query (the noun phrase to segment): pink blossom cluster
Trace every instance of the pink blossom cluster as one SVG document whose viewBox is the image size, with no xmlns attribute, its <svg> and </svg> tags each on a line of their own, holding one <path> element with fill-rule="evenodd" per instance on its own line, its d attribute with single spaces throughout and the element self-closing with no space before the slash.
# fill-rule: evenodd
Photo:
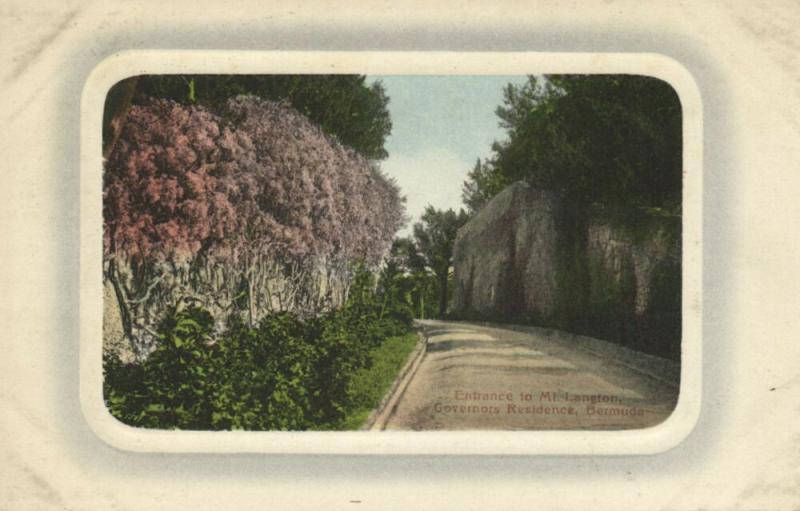
<svg viewBox="0 0 800 511">
<path fill-rule="evenodd" d="M 105 277 L 114 288 L 126 335 L 135 353 L 145 354 L 156 340 L 154 329 L 165 308 L 185 298 L 198 301 L 220 319 L 235 311 L 243 312 L 252 324 L 267 314 L 281 310 L 316 313 L 344 302 L 351 278 L 350 263 L 360 261 L 374 268 L 381 262 L 403 220 L 404 206 L 396 185 L 368 161 L 323 132 L 291 107 L 246 95 L 231 99 L 217 113 L 203 107 L 153 99 L 131 107 L 119 138 L 105 165 L 103 192 Z"/>
<path fill-rule="evenodd" d="M 104 168 L 104 245 L 106 254 L 125 260 L 153 260 L 186 261 L 202 252 L 221 258 L 220 262 L 236 265 L 244 254 L 257 251 L 279 261 L 323 260 L 331 263 L 363 259 L 369 264 L 378 264 L 403 220 L 403 205 L 396 185 L 357 153 L 337 142 L 287 105 L 246 95 L 231 99 L 219 114 L 199 106 L 186 106 L 165 100 L 152 100 L 143 105 L 131 106 L 122 134 Z"/>
<path fill-rule="evenodd" d="M 198 252 L 205 241 L 223 239 L 236 225 L 236 212 L 226 191 L 231 173 L 232 150 L 245 141 L 223 125 L 218 117 L 201 108 L 187 108 L 167 101 L 156 101 L 144 106 L 132 106 L 125 128 L 105 166 L 104 181 L 104 243 L 106 251 L 123 258 L 148 258 L 185 257 Z"/>
<path fill-rule="evenodd" d="M 231 199 L 241 212 L 239 230 L 253 237 L 245 242 L 250 246 L 268 247 L 276 255 L 293 259 L 311 257 L 334 263 L 359 259 L 374 265 L 382 259 L 403 219 L 403 206 L 396 185 L 384 176 L 360 155 L 329 137 L 304 117 L 286 105 L 267 101 L 251 96 L 240 96 L 227 102 L 225 114 L 239 129 L 247 134 L 254 148 L 254 157 L 241 166 L 236 182 L 238 186 Z"/>
</svg>

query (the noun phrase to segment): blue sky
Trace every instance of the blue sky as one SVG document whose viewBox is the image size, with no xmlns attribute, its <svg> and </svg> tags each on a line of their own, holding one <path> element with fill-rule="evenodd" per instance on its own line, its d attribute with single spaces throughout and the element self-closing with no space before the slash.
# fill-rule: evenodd
<svg viewBox="0 0 800 511">
<path fill-rule="evenodd" d="M 410 233 L 411 225 L 418 220 L 426 205 L 431 204 L 440 209 L 461 208 L 461 185 L 478 157 L 483 158 L 489 155 L 492 142 L 504 138 L 503 130 L 498 127 L 498 120 L 494 113 L 497 106 L 501 104 L 503 87 L 510 82 L 521 84 L 526 81 L 526 76 L 369 76 L 369 81 L 381 80 L 390 99 L 388 107 L 392 118 L 393 128 L 385 146 L 390 156 L 380 165 L 386 173 L 395 178 L 407 200 L 408 225 L 399 235 Z"/>
</svg>

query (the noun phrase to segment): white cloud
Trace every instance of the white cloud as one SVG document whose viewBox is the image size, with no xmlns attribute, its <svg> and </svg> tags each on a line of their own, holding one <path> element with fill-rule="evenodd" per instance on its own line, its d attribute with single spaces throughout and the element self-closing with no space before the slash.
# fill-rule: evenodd
<svg viewBox="0 0 800 511">
<path fill-rule="evenodd" d="M 408 225 L 398 234 L 402 236 L 410 233 L 413 223 L 417 221 L 427 205 L 432 205 L 438 209 L 452 209 L 457 210 L 462 207 L 461 192 L 462 185 L 474 163 L 473 159 L 461 157 L 454 152 L 442 148 L 428 147 L 412 154 L 395 153 L 382 163 L 381 168 L 396 180 L 401 189 L 401 193 L 407 198 L 406 206 L 409 219 Z"/>
</svg>

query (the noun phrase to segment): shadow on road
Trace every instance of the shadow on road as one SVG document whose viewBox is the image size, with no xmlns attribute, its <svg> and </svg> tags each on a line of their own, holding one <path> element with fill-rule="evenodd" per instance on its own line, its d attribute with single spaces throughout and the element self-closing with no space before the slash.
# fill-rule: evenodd
<svg viewBox="0 0 800 511">
<path fill-rule="evenodd" d="M 481 364 L 451 364 L 440 367 L 436 370 L 440 372 L 452 370 L 467 370 L 490 371 L 498 374 L 499 378 L 503 373 L 508 374 L 512 373 L 525 374 L 558 375 L 564 375 L 574 371 L 574 368 L 552 366 L 532 367 L 503 365 Z"/>
<path fill-rule="evenodd" d="M 471 350 L 465 352 L 457 353 L 450 355 L 443 355 L 436 360 L 443 361 L 460 358 L 467 358 L 475 356 L 480 356 L 489 359 L 522 360 L 520 359 L 540 359 L 546 356 L 543 352 L 519 353 L 499 353 L 489 350 Z"/>
<path fill-rule="evenodd" d="M 530 349 L 530 345 L 522 342 L 495 340 L 488 341 L 482 340 L 446 340 L 439 341 L 431 340 L 428 345 L 427 352 L 439 352 L 463 349 L 483 349 L 493 351 L 503 349 Z"/>
</svg>

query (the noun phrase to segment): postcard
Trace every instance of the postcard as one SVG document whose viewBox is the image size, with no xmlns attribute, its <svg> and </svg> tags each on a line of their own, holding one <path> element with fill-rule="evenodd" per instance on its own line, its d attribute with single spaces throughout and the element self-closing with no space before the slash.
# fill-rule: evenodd
<svg viewBox="0 0 800 511">
<path fill-rule="evenodd" d="M 84 88 L 82 130 L 81 397 L 85 416 L 99 437 L 122 449 L 168 452 L 238 452 L 495 454 L 649 453 L 674 447 L 694 427 L 700 404 L 701 145 L 701 106 L 694 80 L 678 62 L 653 54 L 226 52 L 142 51 L 117 54 L 97 66 Z"/>
</svg>

